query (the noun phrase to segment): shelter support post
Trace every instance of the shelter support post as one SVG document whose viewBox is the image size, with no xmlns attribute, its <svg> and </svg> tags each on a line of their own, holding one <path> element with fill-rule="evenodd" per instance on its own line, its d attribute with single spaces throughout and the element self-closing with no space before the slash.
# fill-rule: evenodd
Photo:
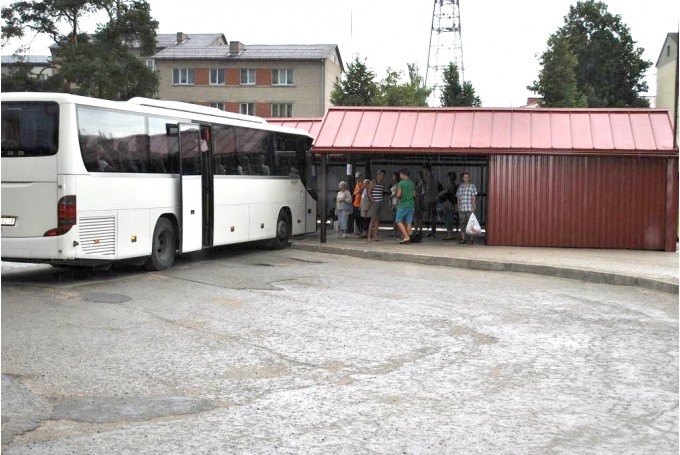
<svg viewBox="0 0 680 455">
<path fill-rule="evenodd" d="M 677 248 L 679 214 L 678 211 L 678 161 L 675 157 L 667 160 L 666 182 L 665 231 L 665 239 L 664 250 L 670 252 L 675 252 Z"/>
<path fill-rule="evenodd" d="M 327 206 L 327 195 L 328 155 L 323 153 L 321 156 L 321 160 L 320 187 L 318 193 L 320 198 L 319 203 L 319 209 L 321 213 L 320 222 L 321 220 L 320 233 L 320 243 L 326 243 L 327 239 L 327 215 L 328 211 Z"/>
</svg>

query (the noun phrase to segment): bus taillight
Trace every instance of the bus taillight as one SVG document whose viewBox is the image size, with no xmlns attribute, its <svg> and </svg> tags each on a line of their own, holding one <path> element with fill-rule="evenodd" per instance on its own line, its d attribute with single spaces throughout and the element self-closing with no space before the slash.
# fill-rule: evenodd
<svg viewBox="0 0 680 455">
<path fill-rule="evenodd" d="M 46 232 L 43 236 L 56 236 L 65 234 L 70 230 L 72 226 L 76 224 L 77 220 L 76 199 L 76 195 L 71 195 L 69 196 L 64 196 L 59 200 L 57 209 L 58 213 L 58 227 L 52 229 Z"/>
</svg>

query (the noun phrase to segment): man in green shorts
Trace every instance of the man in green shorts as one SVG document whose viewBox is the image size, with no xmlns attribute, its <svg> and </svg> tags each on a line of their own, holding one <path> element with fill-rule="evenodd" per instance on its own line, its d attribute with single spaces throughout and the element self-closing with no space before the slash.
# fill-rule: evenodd
<svg viewBox="0 0 680 455">
<path fill-rule="evenodd" d="M 408 169 L 401 169 L 399 172 L 401 179 L 397 186 L 397 191 L 396 196 L 399 201 L 397 208 L 395 219 L 396 224 L 404 239 L 399 244 L 409 244 L 410 240 L 411 224 L 412 226 L 415 205 L 414 202 L 415 186 L 413 182 L 409 177 Z"/>
</svg>

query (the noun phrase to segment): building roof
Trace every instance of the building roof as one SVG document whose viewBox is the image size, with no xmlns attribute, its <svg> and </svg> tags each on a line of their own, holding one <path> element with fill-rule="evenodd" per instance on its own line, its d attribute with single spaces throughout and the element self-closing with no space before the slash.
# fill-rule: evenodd
<svg viewBox="0 0 680 455">
<path fill-rule="evenodd" d="M 270 118 L 266 120 L 270 124 L 288 127 L 302 130 L 308 132 L 312 138 L 316 138 L 319 132 L 321 125 L 323 119 L 319 118 Z"/>
<path fill-rule="evenodd" d="M 233 58 L 248 60 L 309 60 L 324 59 L 329 57 L 337 50 L 337 46 L 333 44 L 311 44 L 307 45 L 295 44 L 289 45 L 245 45 L 243 52 Z"/>
<path fill-rule="evenodd" d="M 156 54 L 153 58 L 158 60 L 195 59 L 227 59 L 236 61 L 253 60 L 321 60 L 331 57 L 335 51 L 339 58 L 339 52 L 335 44 L 320 44 L 302 45 L 298 44 L 286 45 L 245 45 L 242 51 L 237 54 L 230 54 L 230 45 L 195 45 L 187 46 L 187 42 L 179 45 L 170 45 Z M 192 38 L 196 35 L 188 35 Z"/>
<path fill-rule="evenodd" d="M 181 43 L 177 44 L 177 34 L 157 34 L 157 47 L 164 47 L 175 46 L 179 48 L 201 48 L 216 45 L 221 41 L 226 43 L 226 39 L 222 33 L 212 33 L 210 34 L 183 34 L 187 38 Z"/>
<path fill-rule="evenodd" d="M 451 154 L 550 154 L 676 156 L 678 152 L 673 143 L 673 130 L 667 109 L 570 109 L 438 108 L 332 107 L 327 113 L 313 144 L 314 153 L 397 153 L 420 154 L 430 153 Z"/>
<path fill-rule="evenodd" d="M 528 97 L 525 105 L 520 107 L 527 108 L 534 108 L 539 107 L 541 102 L 543 98 L 539 96 L 540 97 Z"/>
<path fill-rule="evenodd" d="M 659 56 L 655 65 L 658 69 L 661 59 L 663 58 L 664 52 L 666 49 L 666 44 L 669 40 L 673 40 L 676 44 L 676 47 L 679 39 L 679 35 L 678 31 L 673 33 L 667 33 L 666 37 L 662 46 Z M 673 57 L 677 59 L 677 55 Z"/>
<path fill-rule="evenodd" d="M 51 64 L 51 56 L 35 55 L 25 55 L 18 57 L 15 55 L 2 55 L 0 63 L 3 64 L 7 64 L 24 63 L 36 65 L 47 65 Z"/>
<path fill-rule="evenodd" d="M 203 47 L 215 44 L 221 39 L 226 43 L 226 39 L 222 33 L 213 33 L 211 34 L 184 34 L 187 38 L 182 44 L 183 47 Z M 178 34 L 156 34 L 156 49 L 163 49 L 176 44 Z M 140 43 L 136 40 L 130 44 L 132 48 L 139 48 Z M 50 46 L 50 49 L 57 50 L 60 46 L 60 44 L 56 43 Z M 95 34 L 88 34 L 90 41 L 94 38 Z"/>
<path fill-rule="evenodd" d="M 156 37 L 157 44 L 157 48 L 161 48 L 161 49 L 171 45 L 175 44 L 176 40 L 176 34 L 157 34 Z"/>
</svg>

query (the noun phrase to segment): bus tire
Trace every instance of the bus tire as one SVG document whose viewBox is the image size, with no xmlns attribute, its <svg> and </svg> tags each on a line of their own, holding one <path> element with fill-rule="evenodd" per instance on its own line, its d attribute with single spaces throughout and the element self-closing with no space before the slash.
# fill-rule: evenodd
<svg viewBox="0 0 680 455">
<path fill-rule="evenodd" d="M 145 269 L 152 271 L 158 271 L 170 268 L 173 264 L 175 259 L 177 243 L 176 238 L 176 233 L 173 224 L 166 218 L 160 218 L 156 224 L 153 235 L 151 256 L 146 261 L 144 265 Z"/>
<path fill-rule="evenodd" d="M 288 214 L 285 210 L 281 210 L 278 217 L 276 225 L 276 236 L 270 243 L 270 249 L 283 249 L 289 245 L 290 231 L 290 222 Z"/>
</svg>

